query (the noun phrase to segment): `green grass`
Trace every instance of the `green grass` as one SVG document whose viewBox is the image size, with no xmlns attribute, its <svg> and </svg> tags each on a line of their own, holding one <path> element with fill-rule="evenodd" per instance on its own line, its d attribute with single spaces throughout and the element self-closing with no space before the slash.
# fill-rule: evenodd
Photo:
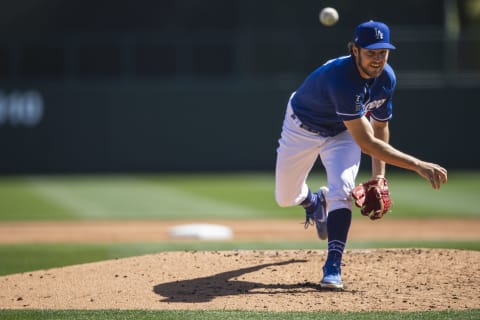
<svg viewBox="0 0 480 320">
<path fill-rule="evenodd" d="M 426 181 L 413 173 L 394 174 L 389 178 L 391 193 L 393 204 L 392 210 L 393 216 L 397 216 L 402 218 L 413 217 L 435 217 L 452 218 L 456 217 L 467 218 L 480 218 L 480 206 L 475 202 L 480 192 L 480 172 L 453 172 L 449 174 L 449 181 L 438 190 L 432 189 Z"/>
<path fill-rule="evenodd" d="M 0 177 L 0 220 L 59 220 L 92 219 L 158 219 L 227 218 L 297 218 L 303 214 L 299 207 L 279 208 L 274 201 L 274 180 L 273 173 L 234 173 L 230 174 L 167 174 L 145 175 L 96 175 L 28 176 Z M 413 173 L 405 172 L 395 172 L 389 175 L 393 205 L 392 218 L 418 217 L 439 217 L 480 218 L 480 210 L 477 199 L 480 189 L 480 172 L 450 172 L 449 182 L 439 190 L 433 190 L 426 181 Z M 313 190 L 325 184 L 325 176 L 321 174 L 312 174 L 308 181 Z M 367 174 L 361 174 L 357 180 L 359 182 L 368 178 Z"/>
<path fill-rule="evenodd" d="M 65 266 L 98 261 L 169 251 L 198 250 L 266 250 L 271 249 L 275 250 L 298 249 L 326 249 L 326 242 L 312 241 L 274 241 L 270 242 L 228 241 L 224 242 L 210 241 L 190 241 L 188 242 L 156 243 L 127 243 L 105 244 L 30 244 L 0 245 L 0 256 L 2 260 L 0 267 L 0 275 L 10 274 Z M 393 241 L 389 242 L 349 242 L 347 249 L 382 248 L 441 248 L 471 250 L 480 250 L 480 242 L 441 241 L 404 242 Z"/>
<path fill-rule="evenodd" d="M 202 320 L 230 320 L 234 319 L 253 320 L 280 320 L 293 319 L 316 320 L 411 320 L 415 319 L 436 320 L 475 320 L 480 319 L 480 310 L 456 311 L 403 312 L 317 312 L 313 313 L 305 312 L 255 312 L 233 311 L 147 311 L 143 310 L 135 311 L 118 311 L 112 310 L 90 311 L 84 311 L 68 310 L 64 311 L 42 310 L 35 310 L 31 311 L 25 310 L 2 310 L 0 315 L 3 320 L 17 320 L 21 319 L 30 320 L 62 320 L 66 319 L 87 320 L 99 319 L 106 320 L 120 319 L 125 320 L 150 320 L 154 319 L 171 320 L 189 319 Z"/>
<path fill-rule="evenodd" d="M 139 175 L 135 176 L 117 175 L 42 176 L 0 178 L 0 220 L 89 219 L 157 219 L 220 218 L 284 217 L 290 215 L 294 210 L 278 210 L 273 199 L 273 181 L 270 175 L 197 175 Z"/>
</svg>

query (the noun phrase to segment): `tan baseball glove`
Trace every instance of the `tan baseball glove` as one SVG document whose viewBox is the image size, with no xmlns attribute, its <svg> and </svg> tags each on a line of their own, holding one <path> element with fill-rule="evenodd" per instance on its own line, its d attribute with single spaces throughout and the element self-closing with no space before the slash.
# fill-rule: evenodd
<svg viewBox="0 0 480 320">
<path fill-rule="evenodd" d="M 360 208 L 361 214 L 368 217 L 373 220 L 381 219 L 389 210 L 391 206 L 391 200 L 387 180 L 386 178 L 380 177 L 375 179 L 370 180 L 355 187 L 352 192 L 352 195 L 355 200 L 355 205 Z"/>
</svg>

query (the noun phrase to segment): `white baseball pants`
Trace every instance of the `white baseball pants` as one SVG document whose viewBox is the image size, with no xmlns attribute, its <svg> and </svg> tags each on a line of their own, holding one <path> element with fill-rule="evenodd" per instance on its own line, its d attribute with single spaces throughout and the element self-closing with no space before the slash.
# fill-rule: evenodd
<svg viewBox="0 0 480 320">
<path fill-rule="evenodd" d="M 355 180 L 359 170 L 361 155 L 361 150 L 347 130 L 333 137 L 324 137 L 306 130 L 300 127 L 300 120 L 291 117 L 293 111 L 289 100 L 287 108 L 277 151 L 275 186 L 275 198 L 279 206 L 284 207 L 298 205 L 307 198 L 308 188 L 306 181 L 316 161 L 319 156 L 326 171 L 329 191 L 326 196 L 329 212 L 342 208 L 352 209 L 351 191 L 355 186 Z"/>
</svg>

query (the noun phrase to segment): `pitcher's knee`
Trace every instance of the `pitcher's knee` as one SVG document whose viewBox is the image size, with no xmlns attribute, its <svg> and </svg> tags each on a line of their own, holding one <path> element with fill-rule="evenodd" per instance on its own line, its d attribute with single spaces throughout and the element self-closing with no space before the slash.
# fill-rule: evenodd
<svg viewBox="0 0 480 320">
<path fill-rule="evenodd" d="M 352 210 L 352 201 L 350 200 L 330 200 L 330 202 L 327 198 L 328 208 L 329 213 L 338 209 L 346 208 L 350 210 Z"/>
<path fill-rule="evenodd" d="M 275 198 L 276 202 L 278 206 L 283 207 L 288 207 L 296 205 L 295 199 L 294 198 L 282 197 L 277 194 L 276 193 Z"/>
</svg>

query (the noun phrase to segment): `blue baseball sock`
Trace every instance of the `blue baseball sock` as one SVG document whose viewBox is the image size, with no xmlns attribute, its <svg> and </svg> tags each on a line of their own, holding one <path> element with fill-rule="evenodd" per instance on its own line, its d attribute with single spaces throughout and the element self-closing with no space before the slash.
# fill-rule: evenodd
<svg viewBox="0 0 480 320">
<path fill-rule="evenodd" d="M 352 217 L 352 211 L 346 208 L 342 208 L 329 212 L 327 223 L 328 237 L 328 254 L 327 261 L 332 261 L 341 260 L 347 239 L 348 234 L 351 223 Z"/>
</svg>

